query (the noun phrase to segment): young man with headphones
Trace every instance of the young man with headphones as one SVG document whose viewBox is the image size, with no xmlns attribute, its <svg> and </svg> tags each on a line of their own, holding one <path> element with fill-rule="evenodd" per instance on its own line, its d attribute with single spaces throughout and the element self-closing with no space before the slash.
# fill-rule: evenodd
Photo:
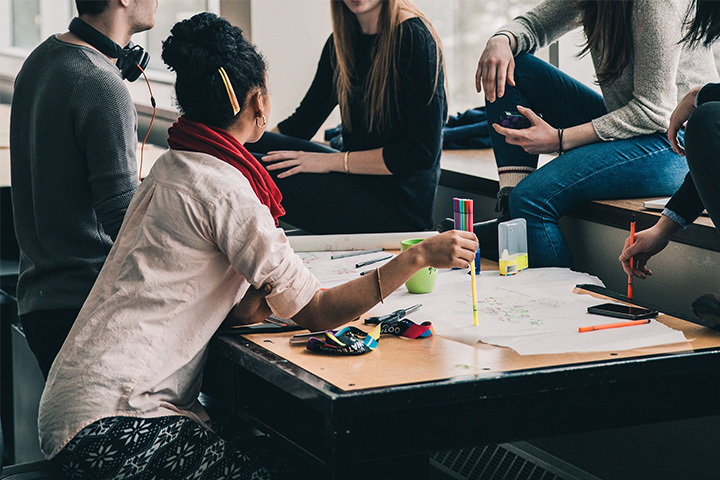
<svg viewBox="0 0 720 480">
<path fill-rule="evenodd" d="M 139 181 L 136 160 L 137 134 L 137 113 L 124 80 L 135 80 L 150 59 L 143 49 L 130 43 L 131 35 L 153 28 L 157 0 L 76 0 L 79 17 L 73 20 L 67 32 L 49 37 L 29 55 L 16 79 L 12 98 L 10 131 L 12 196 L 16 234 L 20 248 L 20 269 L 17 290 L 19 315 L 29 344 L 45 376 L 83 304 L 109 252 Z"/>
</svg>

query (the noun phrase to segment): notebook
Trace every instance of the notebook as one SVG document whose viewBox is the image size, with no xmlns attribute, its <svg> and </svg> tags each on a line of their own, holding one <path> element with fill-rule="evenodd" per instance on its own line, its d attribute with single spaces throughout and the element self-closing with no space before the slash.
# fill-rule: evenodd
<svg viewBox="0 0 720 480">
<path fill-rule="evenodd" d="M 666 203 L 671 199 L 669 197 L 665 198 L 661 198 L 653 200 L 643 201 L 643 208 L 651 210 L 662 211 L 665 207 Z M 707 215 L 707 212 L 704 210 L 702 213 L 703 215 Z"/>
</svg>

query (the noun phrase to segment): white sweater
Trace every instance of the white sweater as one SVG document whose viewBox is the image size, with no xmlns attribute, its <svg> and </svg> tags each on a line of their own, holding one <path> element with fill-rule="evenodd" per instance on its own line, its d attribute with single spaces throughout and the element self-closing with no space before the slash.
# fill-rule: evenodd
<svg viewBox="0 0 720 480">
<path fill-rule="evenodd" d="M 613 83 L 601 88 L 608 113 L 592 121 L 594 128 L 601 140 L 623 139 L 668 130 L 670 115 L 681 98 L 693 87 L 716 81 L 718 76 L 712 53 L 708 48 L 700 47 L 692 49 L 679 43 L 684 34 L 683 25 L 689 6 L 689 0 L 636 0 L 632 17 L 633 51 L 631 62 Z M 500 29 L 514 33 L 518 43 L 517 53 L 524 52 L 532 53 L 538 48 L 548 45 L 566 33 L 578 27 L 581 17 L 569 0 L 547 0 Z M 598 51 L 590 51 L 591 56 L 596 67 L 600 56 Z"/>
</svg>

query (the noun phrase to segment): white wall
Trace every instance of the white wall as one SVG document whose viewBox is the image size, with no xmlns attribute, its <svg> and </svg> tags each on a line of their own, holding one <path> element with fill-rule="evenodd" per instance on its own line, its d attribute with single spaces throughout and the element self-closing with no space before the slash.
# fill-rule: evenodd
<svg viewBox="0 0 720 480">
<path fill-rule="evenodd" d="M 293 112 L 306 93 L 313 79 L 323 46 L 332 31 L 330 16 L 330 5 L 328 0 L 252 0 L 251 14 L 252 40 L 267 59 L 270 92 L 272 99 L 272 108 L 270 125 L 275 125 Z M 339 114 L 337 109 L 327 123 L 333 125 L 339 123 Z"/>
</svg>

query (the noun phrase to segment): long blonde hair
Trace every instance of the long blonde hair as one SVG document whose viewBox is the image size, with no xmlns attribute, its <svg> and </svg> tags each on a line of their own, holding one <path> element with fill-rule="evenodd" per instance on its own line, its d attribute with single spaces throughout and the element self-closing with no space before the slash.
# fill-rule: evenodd
<svg viewBox="0 0 720 480">
<path fill-rule="evenodd" d="M 365 112 L 365 127 L 370 131 L 380 131 L 391 124 L 392 111 L 399 109 L 397 92 L 399 80 L 398 66 L 401 26 L 401 12 L 404 10 L 421 19 L 433 38 L 436 48 L 435 80 L 432 94 L 427 102 L 432 100 L 444 63 L 440 38 L 427 16 L 409 0 L 383 0 L 379 17 L 379 30 L 375 55 L 371 69 L 367 90 L 363 92 L 363 101 L 368 107 Z M 350 118 L 350 99 L 353 94 L 353 82 L 356 78 L 353 40 L 361 34 L 359 22 L 342 0 L 331 0 L 334 45 L 337 64 L 335 70 L 335 82 L 343 125 L 348 130 L 352 129 Z"/>
</svg>

